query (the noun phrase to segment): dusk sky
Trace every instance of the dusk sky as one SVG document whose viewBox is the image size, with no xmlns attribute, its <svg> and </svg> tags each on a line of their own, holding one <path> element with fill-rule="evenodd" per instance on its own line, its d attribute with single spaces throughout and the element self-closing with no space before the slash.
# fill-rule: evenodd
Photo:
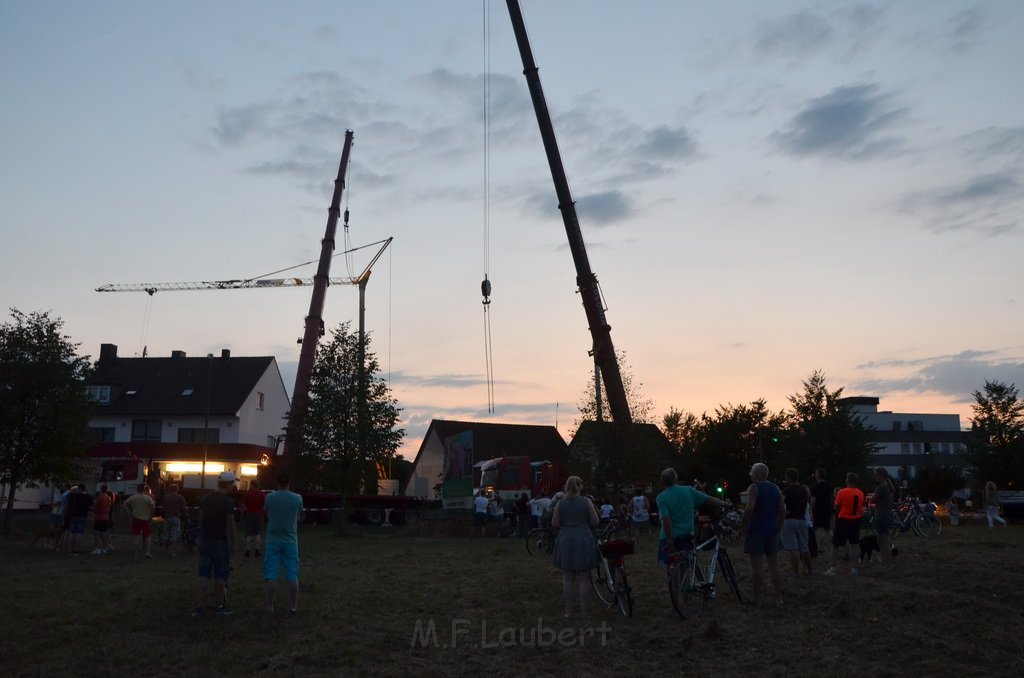
<svg viewBox="0 0 1024 678">
<path fill-rule="evenodd" d="M 353 246 L 395 237 L 368 284 L 366 314 L 373 347 L 403 411 L 406 456 L 413 456 L 431 418 L 554 425 L 567 437 L 591 372 L 591 339 L 575 286 L 575 273 L 505 5 L 497 0 L 225 2 L 18 2 L 0 1 L 0 301 L 5 309 L 51 311 L 94 360 L 102 343 L 116 343 L 122 356 L 220 353 L 276 356 L 290 392 L 311 289 L 99 294 L 100 284 L 247 279 L 317 258 L 346 128 L 355 131 L 346 202 Z M 1024 384 L 1024 2 L 744 2 L 523 0 L 523 11 L 594 271 L 602 286 L 614 342 L 659 420 L 672 407 L 698 414 L 764 397 L 776 412 L 816 368 L 847 395 L 879 396 L 884 410 L 970 415 L 971 393 L 989 380 Z M 491 316 L 496 413 L 488 414 L 480 282 L 486 272 L 493 284 Z M 326 326 L 357 320 L 357 289 L 335 285 L 327 294 Z M 335 277 L 361 272 L 376 247 L 334 260 Z"/>
</svg>

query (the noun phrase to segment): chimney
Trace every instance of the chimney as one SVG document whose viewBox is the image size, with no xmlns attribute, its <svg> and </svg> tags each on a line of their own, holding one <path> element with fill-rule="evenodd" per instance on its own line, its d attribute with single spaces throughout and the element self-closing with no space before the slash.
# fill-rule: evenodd
<svg viewBox="0 0 1024 678">
<path fill-rule="evenodd" d="M 186 355 L 185 351 L 177 350 L 172 350 L 171 355 L 172 358 L 184 358 L 187 356 Z"/>
<path fill-rule="evenodd" d="M 229 359 L 231 354 L 229 349 L 224 348 L 226 349 L 222 349 L 221 356 L 222 359 Z"/>
<path fill-rule="evenodd" d="M 117 359 L 117 346 L 113 344 L 101 344 L 98 365 L 101 368 L 112 367 Z"/>
</svg>

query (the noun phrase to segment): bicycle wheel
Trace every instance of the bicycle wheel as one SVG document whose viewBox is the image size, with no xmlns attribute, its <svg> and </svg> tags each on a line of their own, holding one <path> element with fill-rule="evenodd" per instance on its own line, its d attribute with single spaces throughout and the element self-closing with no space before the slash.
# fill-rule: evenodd
<svg viewBox="0 0 1024 678">
<path fill-rule="evenodd" d="M 730 558 L 723 550 L 719 555 L 719 564 L 722 575 L 736 597 L 738 603 L 743 603 L 743 599 L 739 588 L 737 576 Z"/>
<path fill-rule="evenodd" d="M 527 551 L 532 555 L 551 553 L 553 544 L 550 533 L 545 528 L 534 528 L 528 535 L 526 541 L 526 545 Z"/>
<path fill-rule="evenodd" d="M 688 558 L 673 565 L 670 571 L 669 588 L 673 607 L 679 616 L 684 619 L 697 615 L 703 607 L 704 597 L 701 585 L 704 579 L 697 556 L 691 554 Z"/>
<path fill-rule="evenodd" d="M 598 560 L 597 566 L 591 570 L 591 582 L 593 590 L 598 599 L 603 603 L 606 609 L 612 605 L 615 601 L 615 595 L 614 582 L 610 578 L 606 560 L 603 557 Z"/>
<path fill-rule="evenodd" d="M 627 619 L 632 616 L 634 602 L 631 589 L 629 585 L 624 565 L 620 564 L 611 569 L 612 576 L 614 583 L 615 598 L 620 610 Z"/>
<path fill-rule="evenodd" d="M 942 525 L 940 520 L 933 515 L 925 514 L 922 513 L 915 517 L 913 525 L 915 532 L 923 537 L 936 537 L 941 533 Z"/>
</svg>

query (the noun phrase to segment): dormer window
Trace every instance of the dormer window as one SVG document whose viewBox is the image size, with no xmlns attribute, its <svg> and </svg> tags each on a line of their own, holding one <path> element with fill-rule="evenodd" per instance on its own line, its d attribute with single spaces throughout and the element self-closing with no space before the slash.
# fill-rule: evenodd
<svg viewBox="0 0 1024 678">
<path fill-rule="evenodd" d="M 192 395 L 194 391 L 195 390 L 191 388 L 187 388 L 182 391 L 181 396 L 183 397 L 187 397 Z"/>
<path fill-rule="evenodd" d="M 86 386 L 86 396 L 89 401 L 101 404 L 110 404 L 110 386 L 103 385 L 105 386 Z"/>
<path fill-rule="evenodd" d="M 130 389 L 126 391 L 125 394 L 130 396 L 133 395 L 137 394 L 137 390 L 135 389 Z"/>
</svg>

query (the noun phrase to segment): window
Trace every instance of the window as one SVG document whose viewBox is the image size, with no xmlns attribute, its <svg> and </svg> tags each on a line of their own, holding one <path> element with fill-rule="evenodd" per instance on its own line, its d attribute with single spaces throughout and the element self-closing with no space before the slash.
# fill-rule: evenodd
<svg viewBox="0 0 1024 678">
<path fill-rule="evenodd" d="M 908 443 L 901 443 L 900 447 L 901 449 L 901 454 L 910 454 L 911 450 L 910 449 L 910 444 Z"/>
<path fill-rule="evenodd" d="M 87 442 L 93 444 L 115 442 L 115 427 L 90 427 L 87 432 Z"/>
<path fill-rule="evenodd" d="M 212 443 L 219 443 L 219 428 L 178 428 L 178 443 L 201 443 L 205 442 Z"/>
<path fill-rule="evenodd" d="M 261 392 L 257 392 L 257 403 L 256 405 L 257 409 L 262 410 L 264 409 L 264 403 L 265 395 Z"/>
<path fill-rule="evenodd" d="M 86 386 L 86 396 L 89 401 L 104 404 L 110 404 L 110 386 Z"/>
<path fill-rule="evenodd" d="M 161 420 L 133 420 L 132 425 L 132 442 L 159 442 L 161 439 Z"/>
</svg>

